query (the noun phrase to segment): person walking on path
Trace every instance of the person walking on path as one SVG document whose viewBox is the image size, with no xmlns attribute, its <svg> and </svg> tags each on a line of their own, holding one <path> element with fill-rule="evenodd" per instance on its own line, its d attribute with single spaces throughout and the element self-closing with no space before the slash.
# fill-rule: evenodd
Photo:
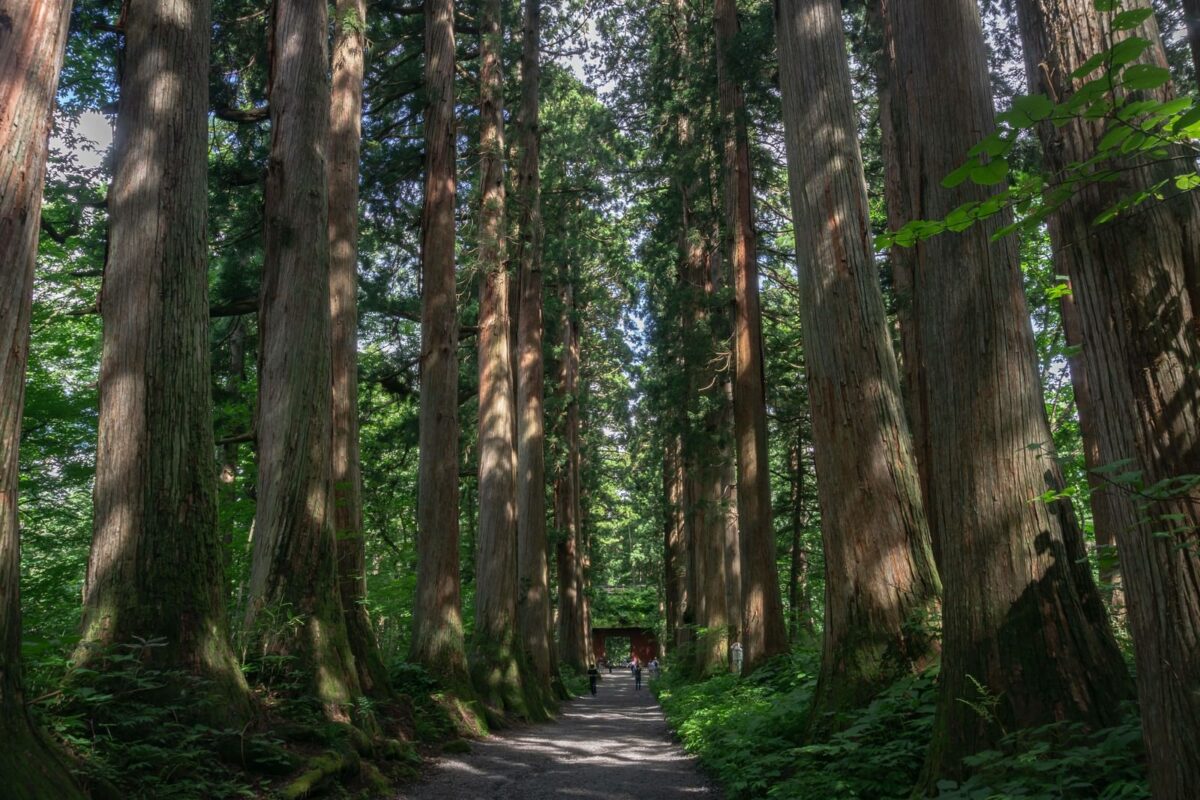
<svg viewBox="0 0 1200 800">
<path fill-rule="evenodd" d="M 635 659 L 633 667 L 633 672 L 635 687 L 634 685 L 635 690 L 641 690 L 642 674 L 642 667 L 639 661 Z"/>
<path fill-rule="evenodd" d="M 588 673 L 590 691 L 591 695 L 596 696 L 597 694 L 597 685 L 600 674 L 595 663 L 592 663 L 589 668 Z"/>
</svg>

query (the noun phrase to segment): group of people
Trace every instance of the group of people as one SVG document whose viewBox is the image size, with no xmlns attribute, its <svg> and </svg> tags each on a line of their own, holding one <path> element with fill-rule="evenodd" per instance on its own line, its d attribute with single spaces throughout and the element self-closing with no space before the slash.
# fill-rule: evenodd
<svg viewBox="0 0 1200 800">
<path fill-rule="evenodd" d="M 635 655 L 627 665 L 634 679 L 634 690 L 640 690 L 642 686 L 643 665 Z M 594 662 L 589 666 L 588 673 L 590 692 L 594 697 L 597 693 L 597 689 L 600 673 L 597 666 Z M 646 666 L 650 673 L 651 679 L 657 678 L 660 671 L 660 666 L 657 658 L 653 658 Z M 611 675 L 613 670 L 612 662 L 605 659 L 605 665 Z"/>
</svg>

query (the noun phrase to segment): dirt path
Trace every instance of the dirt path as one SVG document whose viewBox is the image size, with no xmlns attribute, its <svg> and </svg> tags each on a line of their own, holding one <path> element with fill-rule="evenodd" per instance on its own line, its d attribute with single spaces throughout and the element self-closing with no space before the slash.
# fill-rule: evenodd
<svg viewBox="0 0 1200 800">
<path fill-rule="evenodd" d="M 513 729 L 472 745 L 471 754 L 440 759 L 426 780 L 405 790 L 399 800 L 607 800 L 716 800 L 721 796 L 701 774 L 694 760 L 673 740 L 658 705 L 648 690 L 635 691 L 629 673 L 605 674 L 596 697 L 587 696 L 563 705 L 557 722 Z"/>
</svg>

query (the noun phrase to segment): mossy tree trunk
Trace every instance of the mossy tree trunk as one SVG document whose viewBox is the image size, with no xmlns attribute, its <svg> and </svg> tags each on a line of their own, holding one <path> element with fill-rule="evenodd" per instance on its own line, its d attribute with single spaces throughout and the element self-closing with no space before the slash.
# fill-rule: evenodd
<svg viewBox="0 0 1200 800">
<path fill-rule="evenodd" d="M 548 538 L 546 528 L 545 487 L 544 330 L 542 264 L 543 230 L 541 206 L 540 150 L 541 0 L 525 0 L 523 15 L 519 133 L 520 160 L 517 180 L 518 220 L 518 308 L 516 352 L 517 456 L 517 525 L 518 579 L 517 612 L 521 646 L 529 668 L 526 684 L 531 691 L 541 695 L 544 705 L 552 706 L 557 669 L 552 660 L 553 648 L 550 601 Z"/>
<path fill-rule="evenodd" d="M 1090 185 L 1064 205 L 1049 221 L 1056 271 L 1070 277 L 1082 346 L 1080 358 L 1092 402 L 1079 410 L 1096 437 L 1096 466 L 1123 465 L 1104 474 L 1111 484 L 1097 493 L 1112 515 L 1136 657 L 1138 693 L 1154 797 L 1169 800 L 1191 797 L 1200 783 L 1200 537 L 1200 492 L 1186 482 L 1200 474 L 1200 318 L 1200 198 L 1193 192 L 1141 207 L 1138 212 L 1098 226 L 1091 221 L 1119 200 L 1154 187 L 1181 169 L 1176 162 L 1144 163 L 1125 158 L 1111 164 L 1119 179 Z M 1109 27 L 1110 14 L 1097 12 L 1090 0 L 1020 0 L 1017 6 L 1031 90 L 1065 102 L 1089 76 L 1071 77 L 1090 57 L 1129 35 L 1151 42 L 1141 61 L 1164 69 L 1168 64 L 1153 14 L 1132 32 L 1116 34 Z M 1106 121 L 1079 118 L 1064 125 L 1044 123 L 1040 129 L 1046 166 L 1054 173 L 1093 156 L 1106 130 Z M 1162 101 L 1173 98 L 1173 87 L 1167 84 L 1139 95 Z M 1143 0 L 1122 3 L 1122 9 L 1150 8 Z M 1136 485 L 1113 481 L 1122 474 L 1138 476 Z"/>
<path fill-rule="evenodd" d="M 1077 564 L 1083 537 L 1068 500 L 1032 501 L 1065 486 L 1055 456 L 1034 359 L 1033 333 L 1025 303 L 1017 244 L 1011 237 L 993 241 L 992 234 L 1007 222 L 1000 216 L 960 233 L 940 236 L 917 245 L 912 259 L 914 303 L 912 325 L 918 338 L 922 383 L 913 388 L 918 406 L 928 409 L 925 452 L 929 452 L 926 509 L 940 556 L 939 567 L 945 591 L 940 701 L 925 771 L 925 785 L 964 773 L 963 757 L 995 745 L 1003 732 L 1067 719 L 1101 726 L 1118 722 L 1120 701 L 1131 697 L 1128 677 L 1089 574 Z M 889 200 L 903 219 L 939 219 L 964 202 L 984 199 L 992 189 L 966 184 L 947 189 L 941 183 L 976 142 L 994 129 L 994 112 L 979 10 L 974 0 L 884 0 L 883 14 L 897 155 Z M 980 702 L 994 706 L 987 715 L 976 712 Z M 955 97 L 954 103 L 930 101 L 938 97 Z"/>
<path fill-rule="evenodd" d="M 247 625 L 257 654 L 292 658 L 291 666 L 302 673 L 330 718 L 342 719 L 361 690 L 347 633 L 340 593 L 333 522 L 330 255 L 327 159 L 330 118 L 326 4 L 320 0 L 281 0 L 274 7 L 271 29 L 272 52 L 270 97 L 271 143 L 265 194 L 265 252 L 259 311 L 258 479 L 256 512 Z"/>
<path fill-rule="evenodd" d="M 387 672 L 366 607 L 366 568 L 358 414 L 358 334 L 357 282 L 360 151 L 366 40 L 366 0 L 338 0 L 335 5 L 330 113 L 329 188 L 330 308 L 332 331 L 332 446 L 333 524 L 337 554 L 339 588 L 348 639 L 362 691 L 377 698 L 391 696 Z"/>
<path fill-rule="evenodd" d="M 506 252 L 506 218 L 501 5 L 499 0 L 483 0 L 480 7 L 480 176 L 479 239 L 480 299 L 478 352 L 479 389 L 478 448 L 479 523 L 476 543 L 475 620 L 469 655 L 473 682 L 480 699 L 494 712 L 529 717 L 531 712 L 526 703 L 517 633 L 517 571 L 515 405 L 510 340 L 509 276 Z"/>
<path fill-rule="evenodd" d="M 224 557 L 218 524 L 209 344 L 207 206 L 209 3 L 178 0 L 133 0 L 126 14 L 124 56 L 115 139 L 116 167 L 109 199 L 108 255 L 101 296 L 103 331 L 93 537 L 84 592 L 80 663 L 102 670 L 110 648 L 143 640 L 162 640 L 143 654 L 155 667 L 179 673 L 182 684 L 167 690 L 190 693 L 190 675 L 202 678 L 211 701 L 193 710 L 221 721 L 240 722 L 250 715 L 249 691 L 230 645 L 225 602 Z"/>
<path fill-rule="evenodd" d="M 428 104 L 425 116 L 426 170 L 421 237 L 422 288 L 422 323 L 418 498 L 417 587 L 410 658 L 458 691 L 470 691 L 460 604 L 459 540 L 458 325 L 455 266 L 455 76 L 454 9 L 453 0 L 428 0 L 425 4 L 425 86 Z"/>
<path fill-rule="evenodd" d="M 928 664 L 936 653 L 931 627 L 940 590 L 900 388 L 874 256 L 864 173 L 857 138 L 857 119 L 838 0 L 776 0 L 776 26 L 780 47 L 780 78 L 796 244 L 802 327 L 826 565 L 824 641 L 820 676 L 813 704 L 813 726 L 826 727 L 832 714 L 860 706 L 893 681 Z M 799 444 L 793 446 L 794 473 L 800 472 Z M 794 503 L 800 504 L 797 473 Z"/>
</svg>

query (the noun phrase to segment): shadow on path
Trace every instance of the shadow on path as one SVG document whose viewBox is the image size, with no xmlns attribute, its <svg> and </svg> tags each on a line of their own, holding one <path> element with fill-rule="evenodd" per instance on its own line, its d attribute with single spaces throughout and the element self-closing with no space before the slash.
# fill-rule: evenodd
<svg viewBox="0 0 1200 800">
<path fill-rule="evenodd" d="M 401 792 L 398 800 L 628 800 L 715 800 L 721 796 L 701 774 L 695 761 L 674 741 L 657 703 L 646 688 L 635 692 L 628 672 L 605 674 L 595 698 L 588 695 L 563 705 L 557 722 L 511 729 L 489 739 L 472 743 L 471 754 L 441 759 L 424 781 Z"/>
</svg>

